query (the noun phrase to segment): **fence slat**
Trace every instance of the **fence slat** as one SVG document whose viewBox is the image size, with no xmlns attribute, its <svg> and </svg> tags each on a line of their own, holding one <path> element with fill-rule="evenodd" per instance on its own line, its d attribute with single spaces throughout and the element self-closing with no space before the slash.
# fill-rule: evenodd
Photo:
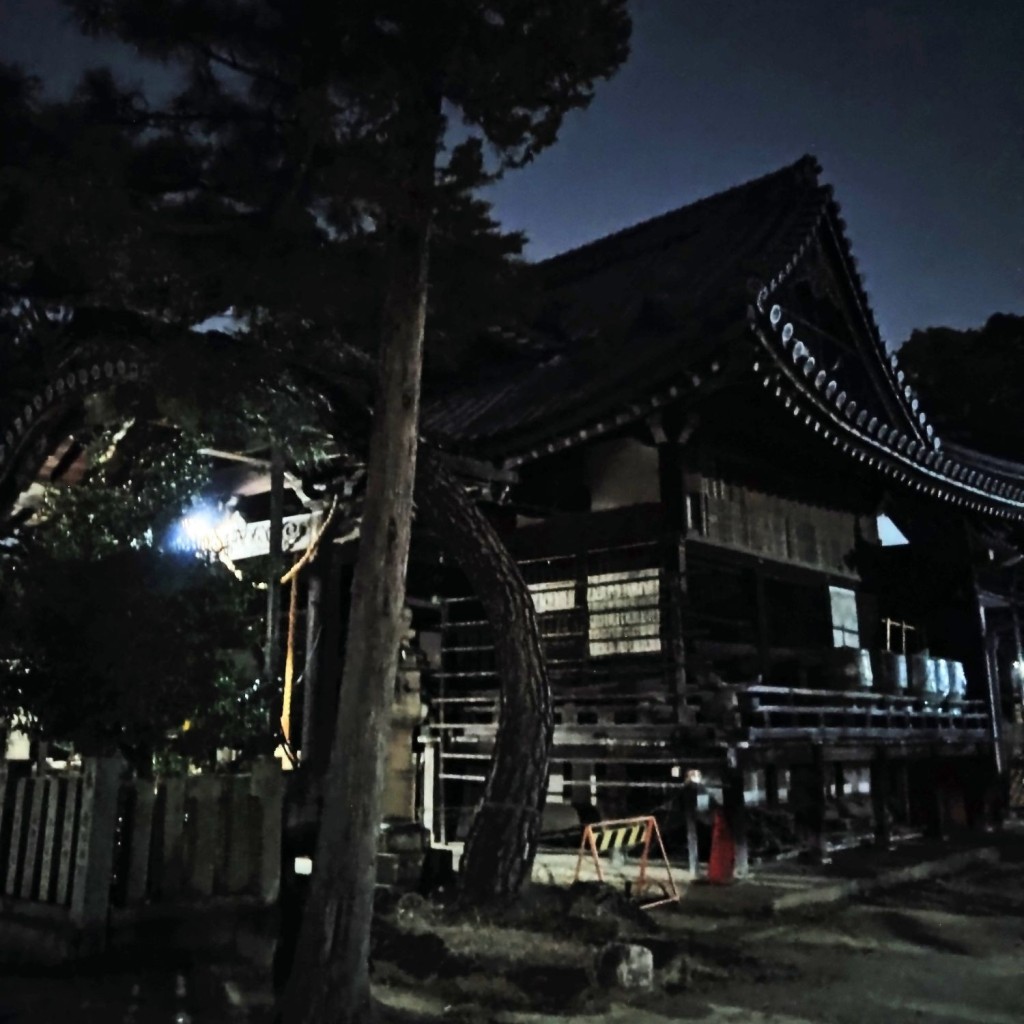
<svg viewBox="0 0 1024 1024">
<path fill-rule="evenodd" d="M 44 800 L 48 788 L 47 784 L 49 780 L 37 777 L 33 782 L 33 790 L 29 813 L 26 844 L 20 890 L 21 899 L 31 900 L 35 894 L 36 878 L 36 866 L 40 835 L 43 826 Z"/>
<path fill-rule="evenodd" d="M 68 780 L 65 798 L 64 811 L 61 832 L 60 858 L 58 871 L 57 888 L 54 899 L 60 906 L 69 904 L 77 835 L 76 818 L 80 801 L 83 781 L 79 776 Z"/>
<path fill-rule="evenodd" d="M 53 777 L 45 779 L 47 789 L 45 822 L 42 843 L 42 850 L 38 898 L 42 901 L 50 902 L 54 887 L 53 869 L 55 861 L 54 857 L 58 833 L 58 807 L 63 787 L 59 778 Z"/>
<path fill-rule="evenodd" d="M 141 902 L 145 897 L 148 889 L 150 856 L 152 843 L 155 797 L 154 784 L 150 781 L 141 780 L 135 783 L 134 790 L 130 844 L 130 858 L 126 896 L 129 902 Z"/>
<path fill-rule="evenodd" d="M 15 891 L 21 857 L 23 812 L 26 795 L 28 779 L 22 778 L 15 783 L 15 798 L 10 838 L 10 843 L 4 891 L 8 895 L 14 895 Z"/>
</svg>

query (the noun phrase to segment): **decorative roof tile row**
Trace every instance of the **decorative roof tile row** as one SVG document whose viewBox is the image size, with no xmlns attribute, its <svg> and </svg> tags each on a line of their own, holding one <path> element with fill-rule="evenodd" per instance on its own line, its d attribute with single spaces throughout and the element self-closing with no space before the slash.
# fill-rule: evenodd
<svg viewBox="0 0 1024 1024">
<path fill-rule="evenodd" d="M 964 455 L 947 453 L 908 386 L 899 395 L 923 432 L 919 435 L 877 413 L 846 389 L 842 380 L 820 368 L 810 345 L 796 335 L 795 328 L 780 304 L 767 305 L 777 284 L 762 288 L 748 314 L 752 330 L 768 358 L 755 360 L 752 369 L 762 377 L 762 385 L 774 394 L 788 411 L 845 453 L 916 490 L 950 502 L 1002 518 L 1024 520 L 1024 477 L 1019 473 L 994 473 L 980 468 Z M 894 380 L 901 383 L 896 359 L 889 361 Z"/>
</svg>

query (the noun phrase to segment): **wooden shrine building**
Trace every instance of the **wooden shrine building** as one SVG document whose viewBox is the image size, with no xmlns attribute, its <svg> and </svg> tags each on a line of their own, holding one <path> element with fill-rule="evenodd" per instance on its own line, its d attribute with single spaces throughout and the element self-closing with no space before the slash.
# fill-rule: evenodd
<svg viewBox="0 0 1024 1024">
<path fill-rule="evenodd" d="M 453 453 L 477 460 L 491 513 L 531 585 L 549 664 L 556 720 L 549 800 L 608 817 L 670 804 L 694 769 L 739 817 L 744 803 L 794 801 L 813 843 L 821 839 L 825 792 L 840 797 L 873 791 L 876 832 L 886 841 L 891 817 L 934 830 L 991 816 L 1002 799 L 1020 711 L 1021 654 L 1014 585 L 1024 546 L 1024 467 L 943 443 L 878 332 L 833 195 L 813 158 L 566 253 L 537 266 L 544 297 L 535 333 L 518 358 L 425 410 L 425 429 Z M 428 711 L 421 732 L 421 813 L 438 841 L 461 839 L 481 787 L 496 729 L 497 699 L 491 632 L 478 603 L 448 575 L 422 587 L 441 590 L 436 616 L 417 612 L 433 653 L 424 683 Z M 898 526 L 907 544 L 881 544 L 877 523 L 881 515 Z M 411 581 L 430 577 L 413 566 Z"/>
</svg>

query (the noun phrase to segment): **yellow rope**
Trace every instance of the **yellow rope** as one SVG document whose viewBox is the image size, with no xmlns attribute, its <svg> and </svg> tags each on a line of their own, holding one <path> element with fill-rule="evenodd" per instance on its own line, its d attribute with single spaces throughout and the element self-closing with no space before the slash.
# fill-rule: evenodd
<svg viewBox="0 0 1024 1024">
<path fill-rule="evenodd" d="M 322 538 L 327 528 L 333 519 L 338 507 L 337 496 L 332 501 L 332 505 L 314 537 L 312 537 L 304 553 L 282 577 L 280 581 L 282 585 L 291 581 L 316 555 Z"/>
<path fill-rule="evenodd" d="M 298 596 L 298 578 L 294 576 L 291 580 L 286 651 L 286 657 L 284 671 L 284 686 L 281 721 L 282 734 L 286 745 L 290 745 L 291 706 L 293 693 L 294 671 L 294 654 Z"/>
</svg>

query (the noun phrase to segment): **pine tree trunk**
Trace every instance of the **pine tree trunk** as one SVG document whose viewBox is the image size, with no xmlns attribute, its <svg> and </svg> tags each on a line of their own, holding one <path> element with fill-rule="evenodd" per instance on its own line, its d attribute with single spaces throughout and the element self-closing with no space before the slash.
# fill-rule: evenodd
<svg viewBox="0 0 1024 1024">
<path fill-rule="evenodd" d="M 284 1024 L 354 1024 L 371 1019 L 368 962 L 384 764 L 396 676 L 409 544 L 416 456 L 433 172 L 437 125 L 436 117 L 418 130 L 434 133 L 426 146 L 419 134 L 418 164 L 410 175 L 406 212 L 391 230 L 391 261 L 388 298 L 384 316 L 359 552 L 355 569 L 342 684 L 310 890 L 281 1015 Z"/>
<path fill-rule="evenodd" d="M 513 897 L 530 876 L 537 846 L 541 814 L 545 800 L 553 724 L 548 680 L 532 598 L 518 567 L 491 524 L 445 468 L 436 454 L 422 449 L 416 492 L 419 514 L 468 579 L 493 626 L 497 672 L 500 682 L 500 715 L 495 747 L 486 782 L 483 800 L 470 829 L 460 867 L 460 886 L 463 898 L 472 903 L 492 902 Z"/>
</svg>

